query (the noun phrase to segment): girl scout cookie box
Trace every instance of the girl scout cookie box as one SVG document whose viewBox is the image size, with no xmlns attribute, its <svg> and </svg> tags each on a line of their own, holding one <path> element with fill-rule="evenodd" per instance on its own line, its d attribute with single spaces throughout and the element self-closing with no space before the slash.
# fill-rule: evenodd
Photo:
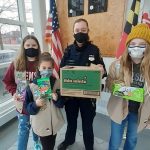
<svg viewBox="0 0 150 150">
<path fill-rule="evenodd" d="M 61 95 L 63 96 L 80 97 L 92 98 L 96 98 L 100 97 L 101 81 L 101 76 L 100 71 L 98 66 L 94 65 L 89 67 L 85 66 L 66 66 L 60 69 L 60 87 Z"/>
<path fill-rule="evenodd" d="M 143 88 L 139 88 L 133 87 L 122 86 L 119 84 L 114 84 L 113 91 L 113 95 L 121 97 L 124 99 L 130 100 L 138 102 L 143 102 L 144 100 L 144 90 Z"/>
</svg>

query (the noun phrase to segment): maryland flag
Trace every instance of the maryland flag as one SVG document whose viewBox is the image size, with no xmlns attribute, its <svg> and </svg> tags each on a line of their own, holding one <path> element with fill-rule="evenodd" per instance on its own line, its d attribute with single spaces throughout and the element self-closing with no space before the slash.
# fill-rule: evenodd
<svg viewBox="0 0 150 150">
<path fill-rule="evenodd" d="M 132 26 L 135 26 L 138 22 L 138 17 L 140 9 L 140 4 L 141 0 L 133 0 L 131 7 L 131 9 L 130 9 L 128 14 L 126 23 L 124 29 L 124 33 L 123 31 L 119 46 L 116 52 L 116 57 L 119 58 L 123 53 L 125 49 L 125 45 L 126 41 L 127 38 L 129 33 L 131 32 Z"/>
<path fill-rule="evenodd" d="M 141 0 L 141 7 L 142 5 L 141 10 L 140 14 L 141 12 L 141 22 L 144 23 L 148 24 L 150 28 L 150 0 Z"/>
</svg>

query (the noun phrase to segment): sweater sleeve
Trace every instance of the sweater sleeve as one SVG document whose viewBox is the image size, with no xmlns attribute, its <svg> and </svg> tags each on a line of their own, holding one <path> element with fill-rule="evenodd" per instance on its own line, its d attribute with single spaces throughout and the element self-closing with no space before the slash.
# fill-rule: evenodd
<svg viewBox="0 0 150 150">
<path fill-rule="evenodd" d="M 27 111 L 30 115 L 35 115 L 39 112 L 40 108 L 39 106 L 38 108 L 33 98 L 33 96 L 29 86 L 26 88 L 25 103 L 25 107 Z"/>
<path fill-rule="evenodd" d="M 14 77 L 15 68 L 13 63 L 11 63 L 6 72 L 3 78 L 3 80 L 2 80 L 5 86 L 5 89 L 10 93 L 12 94 L 10 95 L 14 95 L 16 92 L 17 85 L 15 81 L 15 75 Z"/>
</svg>

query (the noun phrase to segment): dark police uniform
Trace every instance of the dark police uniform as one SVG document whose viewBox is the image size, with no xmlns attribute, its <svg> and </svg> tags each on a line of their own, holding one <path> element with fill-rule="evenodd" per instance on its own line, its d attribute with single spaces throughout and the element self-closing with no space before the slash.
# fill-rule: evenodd
<svg viewBox="0 0 150 150">
<path fill-rule="evenodd" d="M 76 132 L 77 126 L 77 121 L 79 109 L 81 109 L 80 110 L 82 121 L 83 137 L 86 150 L 93 150 L 94 143 L 93 124 L 93 120 L 95 116 L 96 112 L 96 100 L 92 98 L 66 97 L 70 100 L 67 100 L 65 104 L 65 108 L 67 120 L 68 126 L 67 124 L 67 129 L 64 142 L 67 145 L 72 145 L 75 141 Z M 66 49 L 60 65 L 60 67 L 63 67 L 67 65 L 78 66 L 90 66 L 91 63 L 96 64 L 102 64 L 105 70 L 105 74 L 102 76 L 105 77 L 106 75 L 106 71 L 105 66 L 103 60 L 100 56 L 98 47 L 97 47 L 89 42 L 87 42 L 84 46 L 80 47 L 77 46 L 76 43 L 73 44 L 67 47 L 67 49 Z"/>
</svg>

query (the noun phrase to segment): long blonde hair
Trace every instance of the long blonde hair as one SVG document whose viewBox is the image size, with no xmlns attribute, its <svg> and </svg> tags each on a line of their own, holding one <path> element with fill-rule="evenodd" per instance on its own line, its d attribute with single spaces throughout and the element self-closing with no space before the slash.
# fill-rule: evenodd
<svg viewBox="0 0 150 150">
<path fill-rule="evenodd" d="M 120 60 L 121 69 L 120 72 L 120 80 L 124 81 L 128 84 L 132 83 L 131 82 L 132 74 L 132 61 L 130 55 L 129 57 L 128 48 L 128 44 L 127 47 Z M 145 51 L 144 56 L 141 63 L 140 69 L 141 73 L 143 76 L 148 85 L 149 88 L 150 86 L 150 60 L 149 62 L 150 56 L 150 46 L 147 42 L 147 46 Z"/>
<path fill-rule="evenodd" d="M 15 67 L 16 71 L 22 71 L 20 72 L 26 71 L 26 64 L 27 58 L 25 54 L 25 51 L 24 46 L 25 42 L 29 39 L 31 39 L 35 40 L 36 44 L 37 42 L 39 54 L 38 55 L 36 58 L 37 62 L 39 59 L 39 57 L 41 53 L 41 51 L 39 43 L 36 37 L 32 35 L 27 35 L 23 40 L 21 45 L 19 55 L 16 57 L 15 62 Z"/>
</svg>

